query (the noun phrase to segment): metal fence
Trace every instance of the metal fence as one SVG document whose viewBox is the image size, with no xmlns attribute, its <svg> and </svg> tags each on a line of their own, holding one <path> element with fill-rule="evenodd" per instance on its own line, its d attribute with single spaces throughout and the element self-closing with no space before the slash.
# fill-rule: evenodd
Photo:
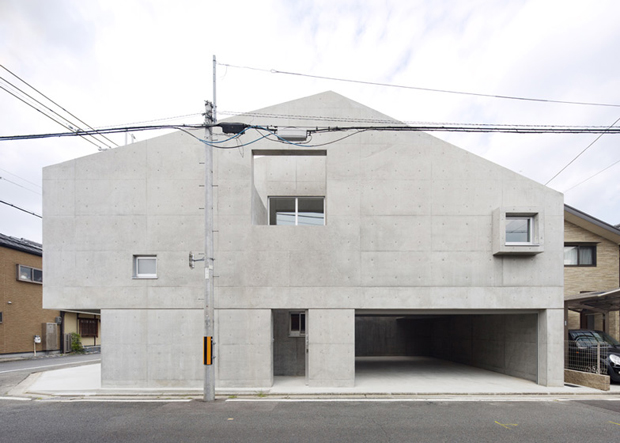
<svg viewBox="0 0 620 443">
<path fill-rule="evenodd" d="M 609 347 L 602 343 L 586 340 L 567 340 L 565 348 L 565 369 L 607 375 L 607 360 L 609 351 Z"/>
</svg>

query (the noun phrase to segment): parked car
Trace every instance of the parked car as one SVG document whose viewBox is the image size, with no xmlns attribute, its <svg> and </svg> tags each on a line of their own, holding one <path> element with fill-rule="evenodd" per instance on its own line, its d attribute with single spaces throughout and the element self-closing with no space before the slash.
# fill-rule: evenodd
<svg viewBox="0 0 620 443">
<path fill-rule="evenodd" d="M 579 329 L 577 330 L 568 330 L 569 346 L 569 364 L 567 369 L 574 369 L 589 372 L 597 372 L 597 345 L 600 345 L 600 363 L 601 373 L 606 368 L 611 381 L 620 383 L 620 343 L 608 334 L 602 331 Z"/>
</svg>

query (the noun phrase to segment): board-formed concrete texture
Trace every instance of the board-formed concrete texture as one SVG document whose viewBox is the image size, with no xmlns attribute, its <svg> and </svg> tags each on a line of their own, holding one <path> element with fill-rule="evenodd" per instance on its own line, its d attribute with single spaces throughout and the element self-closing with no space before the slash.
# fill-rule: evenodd
<svg viewBox="0 0 620 443">
<path fill-rule="evenodd" d="M 427 319 L 432 331 L 444 325 L 434 347 L 448 342 L 469 344 L 471 353 L 456 352 L 452 359 L 537 381 L 550 387 L 563 384 L 563 197 L 557 192 L 427 134 L 418 132 L 363 131 L 315 133 L 309 143 L 296 146 L 264 139 L 238 149 L 214 150 L 215 322 L 216 387 L 271 387 L 274 375 L 291 356 L 305 361 L 290 363 L 297 373 L 302 366 L 308 386 L 343 387 L 355 385 L 356 319 L 403 317 L 419 322 L 407 334 L 419 330 Z M 176 133 L 46 168 L 44 174 L 45 308 L 101 308 L 105 340 L 102 375 L 105 386 L 165 386 L 198 384 L 201 355 L 199 349 L 203 292 L 202 261 L 192 271 L 187 264 L 188 253 L 203 251 L 204 145 L 184 133 Z M 382 114 L 330 91 L 235 117 L 233 121 L 262 126 L 311 127 L 400 124 Z M 269 226 L 269 197 L 325 197 L 325 226 Z M 283 311 L 306 312 L 305 354 L 297 350 L 280 359 L 281 339 Z M 535 245 L 497 249 L 508 216 L 532 216 Z M 157 280 L 132 279 L 133 255 L 158 255 Z M 166 333 L 180 314 L 195 337 L 180 335 L 165 349 L 150 336 Z M 251 128 L 238 138 L 240 146 L 262 136 Z M 150 317 L 174 310 L 181 311 L 162 324 Z M 399 346 L 407 352 L 428 351 L 428 346 Z M 175 352 L 172 358 L 154 358 L 153 351 Z M 127 338 L 106 328 L 118 328 L 133 337 Z M 372 331 L 390 324 L 379 319 Z M 501 331 L 494 327 L 493 315 L 502 323 Z M 459 337 L 467 326 L 476 330 Z M 377 345 L 364 346 L 377 355 Z M 447 355 L 441 347 L 434 355 Z"/>
</svg>

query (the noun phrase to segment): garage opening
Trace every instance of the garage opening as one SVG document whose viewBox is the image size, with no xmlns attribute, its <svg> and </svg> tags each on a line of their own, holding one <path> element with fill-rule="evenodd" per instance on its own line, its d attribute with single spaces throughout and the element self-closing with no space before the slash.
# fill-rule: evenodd
<svg viewBox="0 0 620 443">
<path fill-rule="evenodd" d="M 419 369 L 421 365 L 427 365 L 430 359 L 463 364 L 529 380 L 536 382 L 538 369 L 538 319 L 536 313 L 520 314 L 431 314 L 424 315 L 394 312 L 384 313 L 357 311 L 355 321 L 355 340 L 356 374 L 361 370 L 387 374 L 396 370 Z M 406 359 L 402 357 L 419 357 Z"/>
</svg>

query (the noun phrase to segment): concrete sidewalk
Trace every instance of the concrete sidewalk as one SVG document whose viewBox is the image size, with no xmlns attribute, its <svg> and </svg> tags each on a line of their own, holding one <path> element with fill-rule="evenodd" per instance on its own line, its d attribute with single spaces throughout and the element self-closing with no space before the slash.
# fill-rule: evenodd
<svg viewBox="0 0 620 443">
<path fill-rule="evenodd" d="M 270 388 L 216 389 L 217 396 L 295 396 L 337 396 L 360 397 L 405 396 L 529 396 L 620 395 L 620 385 L 612 385 L 612 390 L 607 392 L 581 386 L 545 387 L 530 381 L 472 367 L 434 359 L 403 357 L 396 366 L 394 358 L 386 359 L 383 365 L 380 359 L 373 359 L 371 364 L 366 364 L 362 361 L 357 361 L 355 386 L 347 388 L 316 388 L 306 386 L 304 377 L 274 377 L 274 385 Z M 26 395 L 58 397 L 111 396 L 165 396 L 181 396 L 201 398 L 202 388 L 107 389 L 101 387 L 101 364 L 83 366 L 49 371 L 32 375 L 10 393 L 14 395 Z"/>
</svg>

